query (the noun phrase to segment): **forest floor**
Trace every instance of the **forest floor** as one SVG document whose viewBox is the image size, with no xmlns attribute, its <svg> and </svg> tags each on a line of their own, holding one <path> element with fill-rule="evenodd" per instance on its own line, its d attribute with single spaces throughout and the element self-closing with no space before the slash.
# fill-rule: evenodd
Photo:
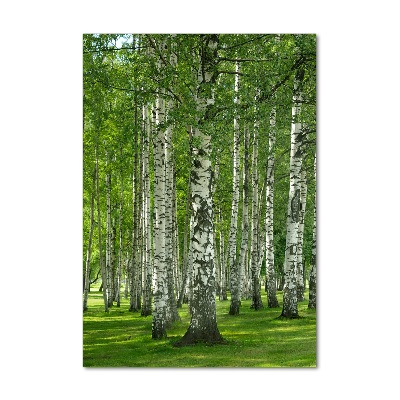
<svg viewBox="0 0 400 400">
<path fill-rule="evenodd" d="M 177 348 L 172 345 L 185 334 L 190 322 L 190 317 L 186 303 L 179 311 L 181 321 L 177 322 L 167 332 L 168 338 L 154 341 L 151 337 L 152 316 L 142 317 L 139 312 L 129 312 L 129 299 L 122 299 L 119 309 L 115 305 L 105 314 L 102 294 L 93 287 L 88 300 L 88 311 L 84 312 L 83 321 L 83 367 L 167 367 L 171 368 L 182 367 L 253 367 L 257 368 L 268 367 L 316 367 L 317 344 L 316 339 L 316 311 L 308 309 L 308 290 L 305 294 L 305 300 L 298 305 L 300 318 L 291 320 L 278 318 L 283 308 L 270 309 L 266 307 L 268 298 L 262 289 L 262 300 L 265 308 L 257 311 L 250 309 L 251 300 L 242 301 L 239 316 L 228 315 L 230 301 L 217 301 L 217 323 L 220 332 L 228 344 L 210 346 L 199 344 L 192 346 Z M 278 292 L 279 305 L 282 306 L 282 292 Z"/>
</svg>

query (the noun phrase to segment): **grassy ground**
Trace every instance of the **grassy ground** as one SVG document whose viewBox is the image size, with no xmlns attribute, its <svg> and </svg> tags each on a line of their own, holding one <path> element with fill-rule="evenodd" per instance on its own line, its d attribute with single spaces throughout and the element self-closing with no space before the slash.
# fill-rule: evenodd
<svg viewBox="0 0 400 400">
<path fill-rule="evenodd" d="M 299 304 L 299 313 L 303 318 L 292 320 L 278 320 L 282 308 L 272 309 L 265 308 L 256 312 L 250 309 L 251 300 L 243 301 L 239 316 L 228 316 L 229 301 L 221 302 L 217 300 L 217 321 L 220 332 L 228 343 L 224 345 L 207 346 L 201 344 L 176 349 L 172 344 L 185 334 L 190 321 L 186 304 L 180 311 L 181 321 L 175 324 L 168 332 L 168 338 L 163 340 L 152 340 L 151 335 L 152 317 L 141 317 L 139 313 L 128 312 L 128 300 L 122 300 L 120 308 L 113 306 L 108 314 L 104 313 L 102 293 L 93 290 L 89 295 L 88 305 L 89 309 L 83 315 L 83 367 L 316 367 L 316 311 L 308 309 L 308 292 L 305 301 Z M 278 292 L 279 305 L 282 305 L 282 294 Z M 264 291 L 262 298 L 265 307 L 267 301 Z"/>
</svg>

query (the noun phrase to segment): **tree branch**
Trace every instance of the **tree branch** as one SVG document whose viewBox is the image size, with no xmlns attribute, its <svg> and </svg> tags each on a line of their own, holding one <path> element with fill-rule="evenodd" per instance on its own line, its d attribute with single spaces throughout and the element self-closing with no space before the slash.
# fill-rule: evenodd
<svg viewBox="0 0 400 400">
<path fill-rule="evenodd" d="M 285 76 L 273 86 L 269 92 L 270 93 L 264 93 L 259 96 L 258 101 L 261 102 L 266 101 L 271 99 L 272 97 L 282 85 L 288 81 L 294 71 L 300 67 L 305 61 L 304 57 L 300 56 L 300 57 L 293 65 Z"/>
<path fill-rule="evenodd" d="M 276 35 L 267 34 L 265 34 L 241 43 L 228 47 L 222 50 L 227 50 L 238 47 L 242 46 L 253 41 L 255 41 L 263 38 L 269 36 L 273 37 Z"/>
</svg>

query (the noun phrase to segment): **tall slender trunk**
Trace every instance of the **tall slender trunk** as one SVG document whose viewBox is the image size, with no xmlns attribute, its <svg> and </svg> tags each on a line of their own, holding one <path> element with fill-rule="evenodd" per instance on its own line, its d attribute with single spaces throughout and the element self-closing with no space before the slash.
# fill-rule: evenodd
<svg viewBox="0 0 400 400">
<path fill-rule="evenodd" d="M 300 221 L 300 206 L 301 190 L 300 186 L 302 158 L 301 153 L 302 126 L 301 119 L 302 87 L 302 82 L 304 75 L 304 70 L 300 69 L 296 71 L 294 83 L 292 115 L 291 140 L 290 165 L 290 182 L 287 220 L 286 245 L 284 271 L 283 306 L 281 317 L 298 318 L 297 295 L 297 269 L 298 243 L 298 233 Z"/>
<path fill-rule="evenodd" d="M 259 126 L 258 117 L 258 111 L 256 108 L 256 119 L 254 124 L 253 143 L 252 168 L 252 203 L 251 236 L 251 264 L 252 296 L 252 301 L 251 308 L 257 310 L 262 309 L 263 305 L 261 296 L 260 283 L 260 276 L 258 268 L 258 264 L 260 256 L 259 247 L 259 215 L 258 210 L 259 206 L 258 201 L 258 133 Z"/>
<path fill-rule="evenodd" d="M 106 287 L 108 303 L 108 307 L 112 307 L 113 303 L 112 288 L 113 284 L 112 267 L 112 234 L 111 211 L 111 175 L 108 170 L 106 173 L 106 205 L 107 209 L 106 230 L 106 265 L 107 283 Z M 107 168 L 109 163 L 107 154 Z"/>
<path fill-rule="evenodd" d="M 151 292 L 152 273 L 151 256 L 151 236 L 150 213 L 150 185 L 149 162 L 149 149 L 150 135 L 151 131 L 147 104 L 143 108 L 143 122 L 144 126 L 143 147 L 143 243 L 144 247 L 143 272 L 142 276 L 143 284 L 142 283 L 143 291 L 143 302 L 140 315 L 145 316 L 151 315 L 152 310 L 151 299 L 152 299 Z"/>
<path fill-rule="evenodd" d="M 186 345 L 198 342 L 218 343 L 223 341 L 217 326 L 216 313 L 215 286 L 215 275 L 213 237 L 214 233 L 213 218 L 212 183 L 211 144 L 211 136 L 206 133 L 212 127 L 203 125 L 208 125 L 208 106 L 213 104 L 212 91 L 212 85 L 215 81 L 217 74 L 215 68 L 217 55 L 218 35 L 201 35 L 200 59 L 198 73 L 198 84 L 196 97 L 197 107 L 197 125 L 194 130 L 193 136 L 195 140 L 194 142 L 191 177 L 193 220 L 193 235 L 191 239 L 193 246 L 193 292 L 191 322 L 187 331 L 177 345 Z"/>
<path fill-rule="evenodd" d="M 138 154 L 138 166 L 137 177 L 138 185 L 136 195 L 136 200 L 137 208 L 136 212 L 137 218 L 136 234 L 137 254 L 136 289 L 136 309 L 141 310 L 142 287 L 143 253 L 143 214 L 142 210 L 143 202 L 143 180 L 142 178 L 143 174 L 142 151 L 141 152 L 142 146 L 143 136 L 144 132 L 137 136 L 139 141 L 137 144 Z"/>
<path fill-rule="evenodd" d="M 214 260 L 216 272 L 216 292 L 220 297 L 221 289 L 221 271 L 220 258 L 219 249 L 217 245 L 217 234 L 215 228 L 214 233 L 214 240 L 213 244 L 214 250 Z M 216 189 L 216 182 L 218 182 L 219 176 L 219 161 L 217 160 L 215 164 L 214 173 L 212 179 L 212 196 L 214 197 Z M 219 213 L 214 213 L 216 222 L 214 226 L 218 226 Z"/>
<path fill-rule="evenodd" d="M 97 142 L 96 155 L 96 188 L 97 210 L 97 220 L 98 228 L 99 250 L 99 259 L 101 271 L 102 278 L 103 294 L 103 298 L 104 302 L 105 312 L 109 312 L 107 293 L 108 293 L 107 288 L 107 276 L 102 251 L 102 242 L 101 219 L 100 200 L 99 181 L 99 177 L 98 154 L 98 144 Z"/>
<path fill-rule="evenodd" d="M 138 187 L 138 165 L 139 161 L 138 142 L 138 128 L 137 105 L 135 100 L 134 107 L 135 118 L 134 133 L 134 139 L 133 143 L 134 151 L 134 161 L 132 177 L 132 187 L 133 207 L 132 212 L 133 216 L 132 239 L 132 261 L 130 275 L 130 306 L 129 311 L 133 312 L 139 310 L 138 301 L 138 287 L 139 265 L 140 263 L 138 259 L 138 221 L 139 217 L 138 212 L 139 212 L 138 195 L 139 190 Z"/>
<path fill-rule="evenodd" d="M 190 220 L 190 234 L 189 232 L 190 240 L 189 244 L 188 265 L 188 284 L 187 297 L 189 308 L 189 312 L 192 313 L 193 288 L 193 242 L 191 238 L 193 237 L 194 227 L 194 218 L 193 211 L 192 209 Z M 191 195 L 192 197 L 192 193 L 190 191 Z"/>
<path fill-rule="evenodd" d="M 219 242 L 220 251 L 219 252 L 219 257 L 220 261 L 219 261 L 221 273 L 220 271 L 220 286 L 219 301 L 223 301 L 227 300 L 227 279 L 226 260 L 226 256 L 227 252 L 225 248 L 224 235 L 221 228 L 219 234 L 220 235 Z M 219 215 L 219 220 L 222 226 L 222 211 L 220 207 L 218 211 Z"/>
<path fill-rule="evenodd" d="M 172 141 L 172 126 L 170 121 L 168 121 L 168 112 L 172 110 L 173 105 L 173 101 L 168 101 L 166 110 L 168 126 L 165 131 L 164 145 L 165 157 L 165 196 L 164 200 L 165 204 L 165 262 L 167 270 L 168 303 L 167 308 L 167 325 L 171 325 L 175 321 L 180 319 L 177 308 L 176 298 L 174 284 L 173 251 L 174 237 L 175 233 L 174 228 L 173 201 L 173 164 Z"/>
<path fill-rule="evenodd" d="M 268 303 L 268 308 L 274 308 L 279 307 L 279 305 L 276 294 L 276 282 L 274 260 L 274 180 L 275 158 L 276 124 L 276 109 L 274 105 L 271 111 L 270 116 L 269 143 L 269 149 L 267 165 L 266 197 L 266 247 L 266 284 Z"/>
<path fill-rule="evenodd" d="M 231 295 L 231 301 L 229 313 L 231 315 L 235 315 L 239 314 L 240 301 L 238 265 L 236 258 L 236 247 L 237 225 L 237 220 L 239 200 L 239 181 L 240 177 L 239 152 L 240 148 L 239 127 L 239 115 L 236 109 L 234 121 L 234 133 L 233 156 L 233 182 L 231 216 L 231 220 L 229 238 L 228 244 L 230 276 L 231 284 L 230 283 Z M 235 104 L 240 104 L 239 95 L 239 74 L 235 74 Z M 239 63 L 236 63 L 236 72 L 240 71 Z"/>
<path fill-rule="evenodd" d="M 316 220 L 317 208 L 317 197 L 316 174 L 316 153 L 314 159 L 314 173 L 315 185 L 314 206 L 313 239 L 312 244 L 312 248 L 311 267 L 309 281 L 309 301 L 308 308 L 312 309 L 316 309 L 316 301 L 317 289 L 316 278 L 317 270 L 316 272 L 317 264 L 317 248 L 316 244 L 317 238 L 316 240 L 317 228 Z"/>
<path fill-rule="evenodd" d="M 154 139 L 154 226 L 153 234 L 154 246 L 154 304 L 152 330 L 152 339 L 166 338 L 168 297 L 168 274 L 165 259 L 165 231 L 166 227 L 165 208 L 165 165 L 164 134 L 163 129 L 165 109 L 164 100 L 160 94 L 156 101 L 156 119 L 157 133 Z"/>
<path fill-rule="evenodd" d="M 306 172 L 304 169 L 301 171 L 300 194 L 300 219 L 298 235 L 297 273 L 297 298 L 298 302 L 304 301 L 304 289 L 305 291 L 304 282 L 304 277 L 303 254 L 303 246 L 304 226 L 306 206 L 307 188 L 307 181 Z"/>
<path fill-rule="evenodd" d="M 129 256 L 126 257 L 125 265 L 124 280 L 125 278 L 124 296 L 125 300 L 126 299 L 128 298 L 129 290 L 129 278 L 130 280 L 129 272 L 130 268 L 129 263 Z"/>
<path fill-rule="evenodd" d="M 93 173 L 93 179 L 91 196 L 90 211 L 90 227 L 88 243 L 86 260 L 85 271 L 84 292 L 83 297 L 83 311 L 87 311 L 87 306 L 88 294 L 90 290 L 90 264 L 91 260 L 92 242 L 94 227 L 94 198 L 95 194 L 96 172 L 96 168 Z"/>
<path fill-rule="evenodd" d="M 123 240 L 122 223 L 123 201 L 123 179 L 121 173 L 121 184 L 120 193 L 119 216 L 119 221 L 118 225 L 119 237 L 118 262 L 118 265 L 116 277 L 116 286 L 115 301 L 117 302 L 116 306 L 120 308 L 120 300 L 121 278 L 122 274 L 123 254 Z"/>
<path fill-rule="evenodd" d="M 244 150 L 243 173 L 243 186 L 242 191 L 243 195 L 242 216 L 242 234 L 240 252 L 238 267 L 239 284 L 238 285 L 239 295 L 238 293 L 239 298 L 245 297 L 245 291 L 246 285 L 248 249 L 249 231 L 249 161 L 249 131 L 246 126 L 244 129 Z"/>
<path fill-rule="evenodd" d="M 177 210 L 176 182 L 175 166 L 174 165 L 173 180 L 173 206 L 172 210 L 173 220 L 173 232 L 172 257 L 172 262 L 174 277 L 174 288 L 175 292 L 174 296 L 176 312 L 180 319 L 177 308 L 177 297 L 179 296 L 180 290 L 182 283 L 182 275 L 181 270 L 179 264 L 180 257 L 179 238 L 178 219 Z"/>
</svg>

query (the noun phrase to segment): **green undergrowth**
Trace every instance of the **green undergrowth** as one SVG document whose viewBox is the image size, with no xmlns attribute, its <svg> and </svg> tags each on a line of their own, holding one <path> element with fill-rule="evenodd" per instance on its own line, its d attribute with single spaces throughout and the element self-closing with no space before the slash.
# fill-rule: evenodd
<svg viewBox="0 0 400 400">
<path fill-rule="evenodd" d="M 281 307 L 274 309 L 265 308 L 257 311 L 250 309 L 251 300 L 242 301 L 239 316 L 228 315 L 230 301 L 217 301 L 217 321 L 219 330 L 227 344 L 210 346 L 203 344 L 184 347 L 176 347 L 172 345 L 185 334 L 190 322 L 187 304 L 178 310 L 182 321 L 177 322 L 167 331 L 168 337 L 159 341 L 151 338 L 152 316 L 142 317 L 139 312 L 129 312 L 129 300 L 123 299 L 119 308 L 114 305 L 108 313 L 104 312 L 103 300 L 101 292 L 93 291 L 89 294 L 88 309 L 83 316 L 83 367 L 256 367 L 316 367 L 316 311 L 308 309 L 308 292 L 298 307 L 300 319 L 280 319 Z M 268 303 L 263 290 L 262 298 L 264 306 Z M 282 293 L 278 292 L 279 305 L 282 305 Z"/>
</svg>

